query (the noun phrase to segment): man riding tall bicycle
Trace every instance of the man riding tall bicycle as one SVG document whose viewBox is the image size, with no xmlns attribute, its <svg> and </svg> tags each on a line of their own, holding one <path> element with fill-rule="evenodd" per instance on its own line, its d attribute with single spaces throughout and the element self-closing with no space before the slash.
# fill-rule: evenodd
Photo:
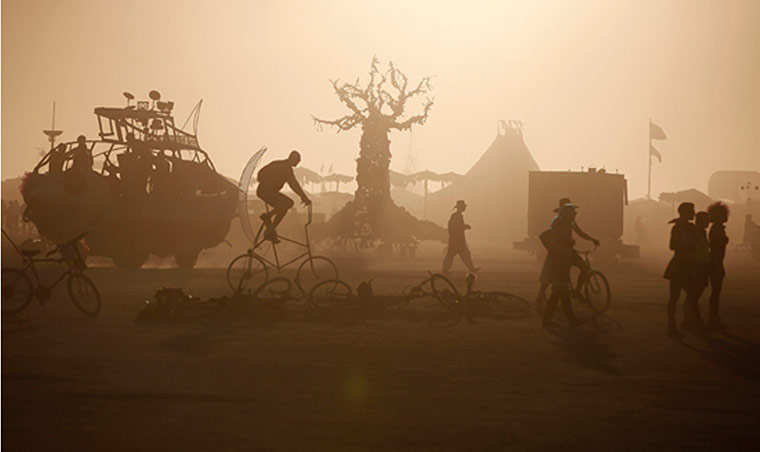
<svg viewBox="0 0 760 452">
<path fill-rule="evenodd" d="M 258 184 L 256 193 L 259 198 L 272 207 L 271 211 L 266 212 L 260 216 L 266 227 L 264 238 L 275 243 L 279 243 L 276 230 L 277 226 L 281 223 L 288 210 L 294 206 L 293 200 L 280 192 L 286 183 L 295 193 L 299 195 L 304 205 L 312 204 L 296 179 L 293 168 L 300 163 L 301 157 L 299 151 L 293 150 L 286 160 L 274 160 L 260 169 L 257 176 Z"/>
</svg>

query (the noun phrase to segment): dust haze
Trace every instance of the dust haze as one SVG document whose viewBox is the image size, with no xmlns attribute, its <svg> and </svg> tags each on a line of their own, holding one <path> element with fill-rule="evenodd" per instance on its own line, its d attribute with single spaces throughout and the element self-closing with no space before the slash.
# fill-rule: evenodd
<svg viewBox="0 0 760 452">
<path fill-rule="evenodd" d="M 757 405 L 760 400 L 760 291 L 760 2 L 750 0 L 580 1 L 205 1 L 8 0 L 2 3 L 2 445 L 10 450 L 210 450 L 557 450 L 748 449 L 760 442 Z"/>
<path fill-rule="evenodd" d="M 352 173 L 356 142 L 313 129 L 310 114 L 339 112 L 331 97 L 328 79 L 357 77 L 365 72 L 372 55 L 395 61 L 412 76 L 432 76 L 437 104 L 428 124 L 409 135 L 393 135 L 393 170 L 403 170 L 411 139 L 424 167 L 439 172 L 468 170 L 493 138 L 495 118 L 516 118 L 526 123 L 526 139 L 540 168 L 560 170 L 596 166 L 628 175 L 632 199 L 646 193 L 646 128 L 649 117 L 664 126 L 671 140 L 661 149 L 668 155 L 654 173 L 654 193 L 692 187 L 705 191 L 713 169 L 759 168 L 760 78 L 760 6 L 751 1 L 582 2 L 380 2 L 181 2 L 172 0 L 161 2 L 70 2 L 64 7 L 53 1 L 8 1 L 3 3 L 2 28 L 2 135 L 3 179 L 17 176 L 34 164 L 46 142 L 38 130 L 49 125 L 51 103 L 57 100 L 58 122 L 67 139 L 97 131 L 90 115 L 93 105 L 120 103 L 123 89 L 142 94 L 155 88 L 178 102 L 177 116 L 184 118 L 198 99 L 205 100 L 200 138 L 223 173 L 236 178 L 249 152 L 263 143 L 283 157 L 292 148 L 303 149 L 305 166 L 335 165 L 336 172 Z"/>
</svg>

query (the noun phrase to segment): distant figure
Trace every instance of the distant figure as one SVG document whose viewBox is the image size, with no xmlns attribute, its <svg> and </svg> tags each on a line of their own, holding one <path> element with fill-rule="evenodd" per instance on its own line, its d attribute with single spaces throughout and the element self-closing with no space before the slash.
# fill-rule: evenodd
<svg viewBox="0 0 760 452">
<path fill-rule="evenodd" d="M 727 245 L 729 241 L 725 231 L 725 224 L 728 220 L 729 212 L 728 205 L 719 201 L 710 205 L 707 211 L 713 224 L 709 232 L 710 278 L 711 291 L 710 300 L 710 306 L 707 327 L 711 330 L 715 330 L 724 328 L 720 318 L 719 311 L 720 295 L 725 275 L 725 269 L 723 263 Z"/>
<path fill-rule="evenodd" d="M 637 244 L 645 246 L 649 244 L 648 231 L 646 226 L 642 220 L 642 217 L 637 217 L 635 225 L 635 230 L 636 240 Z"/>
<path fill-rule="evenodd" d="M 49 160 L 49 174 L 61 174 L 63 171 L 64 164 L 66 157 L 66 143 L 61 143 L 50 151 Z"/>
<path fill-rule="evenodd" d="M 70 151 L 72 157 L 73 163 L 71 168 L 83 171 L 92 171 L 93 163 L 93 158 L 90 150 L 86 144 L 86 138 L 84 135 L 80 135 L 77 139 L 77 146 Z"/>
<path fill-rule="evenodd" d="M 257 174 L 258 186 L 256 195 L 274 209 L 260 216 L 266 227 L 265 238 L 275 243 L 279 243 L 277 236 L 276 229 L 290 208 L 294 206 L 294 202 L 287 196 L 279 192 L 286 182 L 299 197 L 304 205 L 309 205 L 311 202 L 299 184 L 292 169 L 300 163 L 301 157 L 299 151 L 293 150 L 286 160 L 275 160 L 264 166 Z"/>
<path fill-rule="evenodd" d="M 588 275 L 588 269 L 582 257 L 573 249 L 574 256 L 572 265 L 580 269 L 580 274 L 579 274 L 575 290 L 575 295 L 580 296 L 583 284 Z M 541 283 L 536 301 L 536 305 L 539 312 L 542 310 L 542 306 L 546 298 L 546 291 L 549 285 L 549 283 L 543 279 L 544 269 L 542 270 L 540 279 Z M 587 234 L 581 229 L 575 221 L 575 214 L 573 214 L 572 227 L 571 236 L 573 231 L 582 238 L 593 243 L 596 247 L 601 242 Z M 558 213 L 564 205 L 572 205 L 570 198 L 560 198 L 558 208 L 554 209 L 554 213 Z"/>
<path fill-rule="evenodd" d="M 576 206 L 566 202 L 558 211 L 558 215 L 553 219 L 547 231 L 542 234 L 542 238 L 547 246 L 548 252 L 542 271 L 542 282 L 552 286 L 552 292 L 543 310 L 542 325 L 545 329 L 552 324 L 551 318 L 558 303 L 560 301 L 571 328 L 581 324 L 575 317 L 571 304 L 571 290 L 570 269 L 575 264 L 577 253 L 574 249 L 574 242 L 572 235 L 574 228 L 574 221 L 576 214 Z"/>
<path fill-rule="evenodd" d="M 695 257 L 698 239 L 696 227 L 692 221 L 695 217 L 694 204 L 690 202 L 685 202 L 680 204 L 678 208 L 679 218 L 669 221 L 673 226 L 671 230 L 670 249 L 674 251 L 674 255 L 667 267 L 664 274 L 664 278 L 669 280 L 669 298 L 667 308 L 668 323 L 667 328 L 667 334 L 671 337 L 679 339 L 684 335 L 677 329 L 675 319 L 677 303 L 683 290 L 686 294 L 687 300 L 685 308 L 685 313 L 689 312 L 689 305 L 694 298 L 695 286 Z M 689 322 L 693 322 L 693 317 L 686 313 L 686 324 L 690 327 Z"/>
<path fill-rule="evenodd" d="M 476 272 L 481 269 L 474 266 L 472 261 L 471 254 L 467 246 L 464 232 L 472 227 L 465 223 L 463 218 L 463 214 L 467 206 L 464 200 L 458 200 L 454 208 L 455 212 L 451 216 L 448 223 L 448 232 L 449 238 L 447 252 L 443 261 L 443 273 L 448 275 L 453 264 L 454 255 L 458 255 L 470 272 Z"/>
<path fill-rule="evenodd" d="M 753 244 L 754 240 L 754 236 L 758 227 L 753 220 L 752 214 L 747 214 L 745 217 L 745 221 L 743 239 L 743 245 L 747 246 L 751 248 Z"/>
</svg>

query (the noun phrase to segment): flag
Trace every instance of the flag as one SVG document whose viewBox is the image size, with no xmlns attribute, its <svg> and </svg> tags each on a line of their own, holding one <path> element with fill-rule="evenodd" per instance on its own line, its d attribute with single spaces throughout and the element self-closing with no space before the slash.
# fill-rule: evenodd
<svg viewBox="0 0 760 452">
<path fill-rule="evenodd" d="M 333 164 L 331 164 L 329 168 L 329 173 L 332 174 L 333 172 Z"/>
<path fill-rule="evenodd" d="M 657 158 L 660 163 L 662 162 L 662 158 L 661 154 L 654 146 L 650 145 L 650 157 L 653 156 Z"/>
<path fill-rule="evenodd" d="M 656 124 L 650 121 L 649 136 L 650 140 L 663 140 L 667 138 L 662 128 Z"/>
</svg>

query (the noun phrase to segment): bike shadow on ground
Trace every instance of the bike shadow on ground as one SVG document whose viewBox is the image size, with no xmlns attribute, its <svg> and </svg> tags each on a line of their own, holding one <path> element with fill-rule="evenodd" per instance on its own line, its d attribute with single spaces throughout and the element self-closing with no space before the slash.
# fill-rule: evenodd
<svg viewBox="0 0 760 452">
<path fill-rule="evenodd" d="M 569 362 L 609 375 L 620 376 L 621 372 L 611 364 L 616 357 L 610 349 L 610 344 L 605 341 L 611 331 L 621 331 L 622 327 L 619 322 L 607 316 L 596 316 L 586 320 L 584 324 L 576 328 L 572 328 L 554 323 L 545 329 L 558 339 L 551 341 L 551 344 L 564 351 Z"/>
<path fill-rule="evenodd" d="M 728 332 L 721 332 L 717 334 L 707 334 L 698 336 L 706 346 L 706 348 L 693 345 L 683 340 L 679 342 L 685 347 L 692 350 L 704 360 L 723 367 L 736 375 L 760 382 L 760 345 Z"/>
</svg>

